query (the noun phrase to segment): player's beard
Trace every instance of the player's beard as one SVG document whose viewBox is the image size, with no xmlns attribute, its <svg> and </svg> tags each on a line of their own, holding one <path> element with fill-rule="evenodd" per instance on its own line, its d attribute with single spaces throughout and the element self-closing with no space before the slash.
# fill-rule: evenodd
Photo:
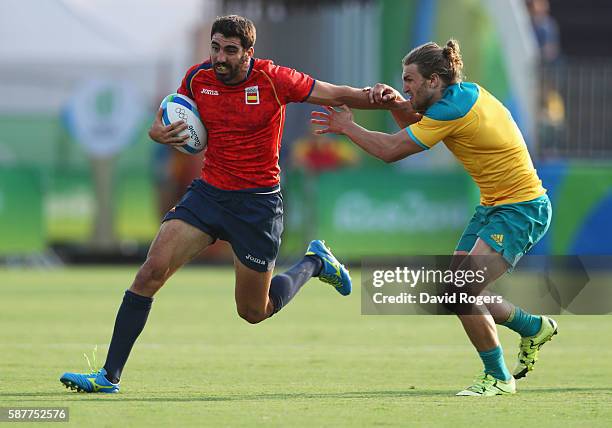
<svg viewBox="0 0 612 428">
<path fill-rule="evenodd" d="M 412 93 L 411 102 L 413 109 L 417 112 L 422 114 L 430 107 L 433 96 L 427 92 L 424 82 L 423 85 L 416 90 L 416 91 Z"/>
<path fill-rule="evenodd" d="M 245 54 L 240 60 L 238 64 L 232 65 L 226 62 L 222 63 L 217 62 L 213 66 L 217 79 L 226 84 L 231 83 L 238 83 L 236 80 L 243 80 L 246 76 L 246 71 L 244 65 L 248 60 L 248 55 Z M 223 74 L 218 73 L 215 66 L 222 65 L 229 71 Z M 245 71 L 245 76 L 240 75 Z"/>
</svg>

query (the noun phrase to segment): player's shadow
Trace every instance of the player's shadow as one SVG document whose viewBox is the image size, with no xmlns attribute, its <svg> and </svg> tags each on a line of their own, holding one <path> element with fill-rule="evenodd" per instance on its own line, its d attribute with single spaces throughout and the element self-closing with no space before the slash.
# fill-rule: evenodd
<svg viewBox="0 0 612 428">
<path fill-rule="evenodd" d="M 393 398 L 413 396 L 425 396 L 448 395 L 449 391 L 437 390 L 425 390 L 421 391 L 411 388 L 412 389 L 388 391 L 359 391 L 327 393 L 274 393 L 252 394 L 241 394 L 221 396 L 217 396 L 213 395 L 209 396 L 204 395 L 200 396 L 169 398 L 170 397 L 163 398 L 159 397 L 143 398 L 136 397 L 130 398 L 126 401 L 175 401 L 179 402 L 184 401 L 246 401 L 269 400 L 287 400 L 350 399 Z"/>
<path fill-rule="evenodd" d="M 576 393 L 589 392 L 597 392 L 612 393 L 612 387 L 565 387 L 549 388 L 543 387 L 545 388 L 519 389 L 519 395 L 528 394 L 546 394 L 567 393 L 578 392 Z"/>
<path fill-rule="evenodd" d="M 391 397 L 448 395 L 450 391 L 446 390 L 418 390 L 412 387 L 410 389 L 389 391 L 353 391 L 329 393 L 276 393 L 221 395 L 191 395 L 179 397 L 166 396 L 162 397 L 132 397 L 125 393 L 113 394 L 91 394 L 68 392 L 57 392 L 31 393 L 27 392 L 15 393 L 0 393 L 0 401 L 55 401 L 59 399 L 70 400 L 74 398 L 81 399 L 108 397 L 117 397 L 123 401 L 146 402 L 159 402 L 228 401 L 275 400 L 294 400 L 348 398 L 372 398 Z M 182 393 L 177 390 L 177 395 Z"/>
<path fill-rule="evenodd" d="M 455 390 L 421 390 L 413 388 L 402 390 L 361 391 L 332 392 L 328 393 L 274 393 L 252 394 L 218 395 L 211 395 L 203 394 L 183 396 L 178 396 L 182 392 L 176 391 L 177 396 L 154 397 L 132 396 L 128 393 L 110 394 L 81 394 L 69 392 L 41 392 L 0 393 L 0 401 L 10 402 L 15 401 L 26 401 L 30 402 L 45 401 L 87 400 L 105 398 L 116 398 L 122 401 L 143 402 L 221 402 L 242 401 L 275 400 L 344 399 L 400 398 L 405 397 L 430 397 L 435 396 L 448 398 L 454 396 Z M 576 393 L 588 393 L 597 392 L 612 393 L 612 387 L 562 387 L 558 388 L 547 388 L 521 389 L 518 395 L 537 394 Z"/>
</svg>

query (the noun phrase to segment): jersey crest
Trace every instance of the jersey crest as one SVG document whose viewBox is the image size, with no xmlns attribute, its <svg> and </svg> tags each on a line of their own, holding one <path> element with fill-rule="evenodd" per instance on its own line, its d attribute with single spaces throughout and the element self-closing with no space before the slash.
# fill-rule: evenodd
<svg viewBox="0 0 612 428">
<path fill-rule="evenodd" d="M 259 104 L 259 89 L 257 85 L 245 88 L 245 103 L 249 105 L 254 105 Z"/>
</svg>

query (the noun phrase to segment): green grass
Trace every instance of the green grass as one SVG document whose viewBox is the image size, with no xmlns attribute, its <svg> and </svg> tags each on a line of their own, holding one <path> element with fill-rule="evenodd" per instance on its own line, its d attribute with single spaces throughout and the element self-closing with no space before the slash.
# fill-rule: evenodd
<svg viewBox="0 0 612 428">
<path fill-rule="evenodd" d="M 291 305 L 263 324 L 252 326 L 239 319 L 234 308 L 232 271 L 225 269 L 189 268 L 179 272 L 158 295 L 147 326 L 134 349 L 122 379 L 122 392 L 112 396 L 71 393 L 57 381 L 63 371 L 84 371 L 87 365 L 82 352 L 91 352 L 95 343 L 100 345 L 98 358 L 103 362 L 122 291 L 129 286 L 136 268 L 87 268 L 50 271 L 0 270 L 0 406 L 65 406 L 70 408 L 70 424 L 81 426 L 470 426 L 606 426 L 612 418 L 612 346 L 609 339 L 612 317 L 558 316 L 560 334 L 545 349 L 535 372 L 520 382 L 517 396 L 480 399 L 454 397 L 481 369 L 480 362 L 454 317 L 396 316 L 360 316 L 359 289 L 347 299 L 315 280 L 306 285 Z M 519 339 L 504 328 L 500 332 L 510 366 Z"/>
</svg>

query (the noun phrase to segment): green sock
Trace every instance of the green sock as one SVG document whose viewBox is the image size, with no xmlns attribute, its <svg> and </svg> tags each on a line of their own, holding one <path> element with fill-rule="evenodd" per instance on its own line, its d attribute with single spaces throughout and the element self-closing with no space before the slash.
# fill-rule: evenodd
<svg viewBox="0 0 612 428">
<path fill-rule="evenodd" d="M 485 367 L 485 373 L 490 375 L 499 380 L 508 381 L 511 377 L 510 373 L 505 364 L 502 347 L 500 345 L 491 350 L 478 353 L 483 362 Z"/>
<path fill-rule="evenodd" d="M 514 309 L 507 321 L 501 324 L 520 334 L 523 337 L 528 337 L 536 335 L 540 330 L 542 321 L 541 317 L 530 314 L 524 311 L 519 307 L 514 307 Z"/>
</svg>

